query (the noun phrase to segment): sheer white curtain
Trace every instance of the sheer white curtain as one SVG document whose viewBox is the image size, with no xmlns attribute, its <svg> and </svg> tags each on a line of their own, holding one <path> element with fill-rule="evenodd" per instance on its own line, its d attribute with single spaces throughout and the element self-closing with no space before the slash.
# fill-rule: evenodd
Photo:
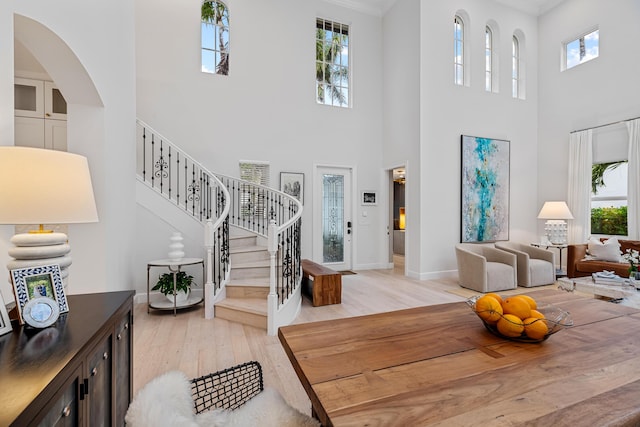
<svg viewBox="0 0 640 427">
<path fill-rule="evenodd" d="M 640 119 L 636 119 L 625 122 L 629 133 L 628 162 L 628 234 L 629 238 L 636 240 L 640 238 L 640 145 Z"/>
<path fill-rule="evenodd" d="M 587 130 L 576 132 L 570 134 L 569 147 L 568 188 L 568 198 L 567 203 L 575 219 L 569 221 L 568 230 L 568 243 L 583 243 L 587 241 L 590 233 L 591 187 L 592 165 L 593 150 L 592 149 L 592 136 L 593 130 Z"/>
</svg>

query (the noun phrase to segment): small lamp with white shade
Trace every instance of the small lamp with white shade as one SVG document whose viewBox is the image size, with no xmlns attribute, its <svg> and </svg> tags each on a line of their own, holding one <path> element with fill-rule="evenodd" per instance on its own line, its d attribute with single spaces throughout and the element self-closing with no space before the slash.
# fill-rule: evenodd
<svg viewBox="0 0 640 427">
<path fill-rule="evenodd" d="M 537 219 L 546 219 L 545 226 L 545 233 L 547 237 L 552 244 L 567 244 L 567 219 L 574 219 L 574 218 L 565 201 L 547 201 L 544 204 L 538 215 Z"/>
<path fill-rule="evenodd" d="M 59 263 L 63 280 L 67 275 L 67 268 L 71 263 L 70 250 L 66 234 L 44 229 L 43 224 L 61 224 L 97 222 L 98 218 L 87 159 L 82 156 L 66 152 L 25 147 L 3 146 L 0 150 L 0 224 L 22 225 L 27 224 L 39 224 L 39 230 L 14 235 L 11 241 L 16 247 L 9 249 L 9 255 L 15 258 L 6 265 L 8 269 L 24 268 Z"/>
</svg>

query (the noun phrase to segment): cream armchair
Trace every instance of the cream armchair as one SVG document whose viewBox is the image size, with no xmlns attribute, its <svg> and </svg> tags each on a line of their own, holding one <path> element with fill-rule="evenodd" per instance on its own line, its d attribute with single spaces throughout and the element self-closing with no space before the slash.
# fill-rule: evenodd
<svg viewBox="0 0 640 427">
<path fill-rule="evenodd" d="M 488 246 L 476 244 L 463 244 L 457 244 L 455 248 L 458 268 L 459 282 L 460 286 L 484 293 L 489 292 L 495 292 L 517 288 L 517 260 L 514 254 Z"/>
<path fill-rule="evenodd" d="M 517 282 L 519 286 L 528 287 L 532 287 L 552 284 L 556 281 L 555 254 L 551 251 L 531 246 L 526 244 L 511 242 L 497 242 L 494 247 L 514 254 L 517 258 Z"/>
</svg>

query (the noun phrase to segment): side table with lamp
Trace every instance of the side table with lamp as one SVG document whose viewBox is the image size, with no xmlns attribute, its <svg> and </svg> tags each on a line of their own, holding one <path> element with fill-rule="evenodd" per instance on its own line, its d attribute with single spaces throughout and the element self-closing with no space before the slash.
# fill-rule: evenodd
<svg viewBox="0 0 640 427">
<path fill-rule="evenodd" d="M 556 273 L 557 276 L 566 276 L 566 273 L 562 266 L 562 251 L 568 247 L 567 242 L 567 224 L 566 220 L 574 218 L 565 201 L 546 201 L 537 216 L 538 219 L 546 219 L 545 226 L 545 241 L 538 243 L 531 243 L 532 246 L 541 247 L 546 249 L 555 248 L 559 250 L 559 267 Z"/>
</svg>

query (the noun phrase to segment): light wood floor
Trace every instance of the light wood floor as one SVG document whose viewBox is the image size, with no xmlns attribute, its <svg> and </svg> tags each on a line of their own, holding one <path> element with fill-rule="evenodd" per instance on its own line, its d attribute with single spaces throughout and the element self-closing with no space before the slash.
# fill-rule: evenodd
<svg viewBox="0 0 640 427">
<path fill-rule="evenodd" d="M 265 386 L 276 388 L 289 403 L 303 413 L 310 414 L 310 402 L 276 336 L 267 336 L 266 331 L 220 319 L 205 320 L 202 307 L 192 310 L 179 312 L 175 318 L 171 312 L 147 312 L 146 304 L 139 304 L 135 307 L 134 322 L 134 393 L 154 377 L 170 370 L 179 370 L 193 378 L 251 360 L 257 360 L 263 367 Z M 342 276 L 343 291 L 341 304 L 318 307 L 312 307 L 308 300 L 304 299 L 301 313 L 294 323 L 299 323 L 356 316 L 434 304 L 461 301 L 477 293 L 459 287 L 456 279 L 420 281 L 403 276 L 403 257 L 396 257 L 396 269 L 360 271 L 353 275 Z"/>
</svg>

